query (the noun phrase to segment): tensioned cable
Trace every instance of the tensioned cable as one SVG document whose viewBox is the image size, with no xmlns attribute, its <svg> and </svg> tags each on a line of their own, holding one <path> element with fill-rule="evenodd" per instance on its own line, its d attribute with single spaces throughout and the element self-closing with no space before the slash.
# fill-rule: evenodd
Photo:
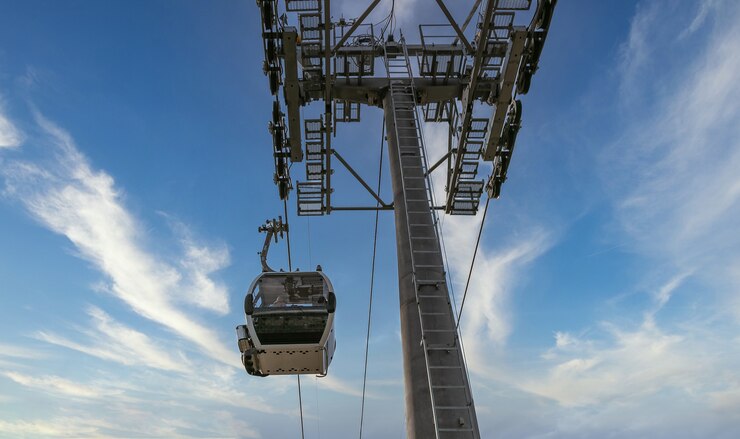
<svg viewBox="0 0 740 439">
<path fill-rule="evenodd" d="M 307 221 L 308 242 L 308 249 L 309 267 L 313 267 L 312 262 L 312 256 L 311 239 L 311 235 L 310 220 L 311 216 L 309 214 L 307 217 L 306 215 Z"/>
<path fill-rule="evenodd" d="M 451 271 L 452 269 L 448 259 L 444 234 L 444 224 L 446 215 L 443 215 L 440 222 L 439 217 L 435 212 L 435 215 L 440 223 L 438 228 L 442 251 L 444 258 L 444 263 L 447 268 L 446 276 L 448 280 L 449 291 L 452 297 L 453 305 L 455 310 L 457 309 L 453 278 Z M 456 330 L 458 333 L 462 356 L 466 365 L 467 363 L 467 358 L 462 335 L 459 330 L 459 320 L 456 325 Z M 433 205 L 436 204 L 435 200 L 436 198 L 431 175 L 427 173 L 427 181 L 431 190 Z M 470 382 L 469 371 L 465 368 L 467 382 Z M 427 155 L 426 144 L 424 141 L 424 154 Z M 423 138 L 424 133 L 422 128 L 421 133 Z"/>
<path fill-rule="evenodd" d="M 459 328 L 460 322 L 461 317 L 463 312 L 465 301 L 468 291 L 469 286 L 476 257 L 480 242 L 485 221 L 487 214 L 488 208 L 491 198 L 487 197 L 483 216 L 479 230 L 474 251 L 468 275 L 460 309 L 458 313 L 457 320 L 456 329 Z"/>
<path fill-rule="evenodd" d="M 284 207 L 285 225 L 286 233 L 287 251 L 289 271 L 292 271 L 292 261 L 291 254 L 290 237 L 290 233 L 288 217 L 287 198 L 283 200 Z"/>
<path fill-rule="evenodd" d="M 303 416 L 302 401 L 301 388 L 300 375 L 297 375 L 298 388 L 299 404 L 300 413 L 301 429 L 301 438 L 303 439 L 305 438 L 304 431 L 304 423 Z"/>
<path fill-rule="evenodd" d="M 289 267 L 289 271 L 292 272 L 292 262 L 290 242 L 290 232 L 288 216 L 287 202 L 287 198 L 283 199 L 285 222 L 287 249 L 288 263 Z M 301 438 L 304 439 L 305 438 L 304 429 L 304 424 L 302 402 L 300 375 L 297 375 L 297 381 L 299 401 L 300 418 L 301 430 Z"/>
<path fill-rule="evenodd" d="M 359 438 L 362 438 L 365 402 L 366 386 L 369 346 L 369 339 L 371 326 L 372 306 L 374 286 L 374 281 L 376 257 L 378 229 L 379 217 L 379 210 L 375 210 L 375 215 L 374 232 L 370 287 L 366 340 L 364 364 L 363 382 L 361 406 L 361 413 L 359 433 Z M 385 134 L 385 116 L 381 132 L 380 155 L 378 175 L 377 195 L 380 196 L 381 190 L 383 155 L 383 149 Z M 380 207 L 380 202 L 378 201 L 375 207 Z"/>
<path fill-rule="evenodd" d="M 315 385 L 315 399 L 316 403 L 317 411 L 318 413 L 319 409 L 318 383 L 318 377 L 314 375 Z M 319 438 L 321 437 L 320 422 L 320 417 L 318 416 L 316 417 L 317 423 L 317 437 Z"/>
</svg>

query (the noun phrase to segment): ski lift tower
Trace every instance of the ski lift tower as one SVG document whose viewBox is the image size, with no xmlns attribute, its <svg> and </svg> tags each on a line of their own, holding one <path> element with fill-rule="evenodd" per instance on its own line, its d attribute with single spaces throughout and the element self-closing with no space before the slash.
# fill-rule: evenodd
<svg viewBox="0 0 740 439">
<path fill-rule="evenodd" d="M 443 0 L 435 0 L 447 22 L 419 27 L 419 42 L 410 43 L 402 36 L 385 35 L 365 20 L 381 0 L 373 0 L 357 19 L 332 21 L 329 0 L 256 0 L 261 12 L 265 71 L 274 100 L 269 128 L 273 136 L 274 178 L 281 199 L 286 200 L 293 187 L 289 164 L 305 161 L 305 180 L 296 183 L 297 215 L 322 215 L 344 210 L 394 210 L 396 229 L 401 325 L 406 403 L 407 435 L 409 439 L 480 438 L 473 399 L 448 288 L 438 226 L 438 214 L 476 215 L 484 191 L 488 198 L 498 198 L 507 173 L 521 119 L 522 107 L 517 97 L 527 93 L 546 38 L 556 0 L 476 0 L 461 27 Z M 381 108 L 384 114 L 393 192 L 393 202 L 383 201 L 330 144 L 339 123 L 359 122 L 361 106 Z M 377 206 L 340 206 L 333 202 L 332 172 L 333 158 L 350 171 L 377 202 Z M 421 122 L 442 122 L 448 125 L 448 150 L 440 157 L 428 158 L 421 133 Z M 436 206 L 429 174 L 437 169 L 446 171 L 445 199 Z M 316 100 L 325 103 L 321 112 L 309 118 L 309 107 L 301 118 L 301 108 Z M 486 181 L 478 175 L 480 164 L 490 163 L 491 174 Z M 532 17 L 528 25 L 519 24 L 521 13 Z M 296 15 L 298 27 L 288 25 L 291 15 Z M 467 30 L 472 18 L 477 17 L 472 29 Z"/>
</svg>

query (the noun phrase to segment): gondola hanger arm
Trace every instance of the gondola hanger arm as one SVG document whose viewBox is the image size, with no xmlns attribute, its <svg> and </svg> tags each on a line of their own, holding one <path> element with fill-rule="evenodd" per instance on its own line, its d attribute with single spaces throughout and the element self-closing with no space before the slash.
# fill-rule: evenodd
<svg viewBox="0 0 740 439">
<path fill-rule="evenodd" d="M 266 235 L 262 250 L 259 254 L 263 272 L 275 272 L 267 263 L 267 257 L 271 241 L 273 237 L 276 244 L 278 241 L 278 237 L 282 238 L 284 233 L 288 233 L 288 225 L 282 221 L 282 217 L 278 215 L 278 219 L 266 220 L 266 223 L 258 228 L 258 232 L 266 232 Z"/>
</svg>

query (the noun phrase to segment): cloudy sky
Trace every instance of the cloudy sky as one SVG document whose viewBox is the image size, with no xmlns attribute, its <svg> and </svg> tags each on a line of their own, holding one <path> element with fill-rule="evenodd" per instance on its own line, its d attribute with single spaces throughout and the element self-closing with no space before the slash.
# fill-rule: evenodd
<svg viewBox="0 0 740 439">
<path fill-rule="evenodd" d="M 271 99 L 262 70 L 258 8 L 250 1 L 61 2 L 5 1 L 0 16 L 0 437 L 197 437 L 300 438 L 300 420 L 296 379 L 289 377 L 254 378 L 242 371 L 233 327 L 242 322 L 243 293 L 259 270 L 260 223 L 283 212 L 272 180 L 270 136 L 266 129 Z M 461 325 L 483 438 L 735 438 L 740 430 L 740 26 L 740 4 L 732 0 L 560 1 L 531 92 L 525 96 L 523 126 L 502 198 L 492 201 Z M 302 378 L 305 437 L 339 439 L 358 436 L 374 215 L 337 212 L 320 218 L 291 217 L 294 266 L 309 268 L 321 263 L 338 290 L 337 352 L 327 378 Z M 393 216 L 381 213 L 364 431 L 367 438 L 401 438 L 405 436 Z M 363 123 L 341 125 L 334 145 L 368 181 L 377 179 L 382 113 L 363 107 Z M 464 285 L 480 218 L 445 217 L 444 234 L 458 301 Z M 429 0 L 397 0 L 397 29 L 415 42 L 418 23 L 441 23 L 443 18 Z M 374 203 L 343 169 L 336 169 L 335 199 L 339 205 Z M 366 2 L 332 2 L 334 18 L 358 16 Z M 438 155 L 443 127 L 428 124 L 424 130 L 430 152 Z M 462 19 L 473 2 L 448 2 L 455 16 Z M 283 245 L 271 252 L 272 265 L 286 265 Z M 373 17 L 377 22 L 391 6 L 384 0 Z M 309 106 L 303 114 L 315 117 L 318 108 Z M 303 180 L 302 165 L 292 175 Z"/>
</svg>

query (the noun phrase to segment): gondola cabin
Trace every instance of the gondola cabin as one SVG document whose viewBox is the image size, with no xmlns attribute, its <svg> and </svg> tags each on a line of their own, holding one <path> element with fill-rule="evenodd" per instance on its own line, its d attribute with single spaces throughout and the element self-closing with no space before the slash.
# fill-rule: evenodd
<svg viewBox="0 0 740 439">
<path fill-rule="evenodd" d="M 332 360 L 336 345 L 333 323 L 336 300 L 331 282 L 319 268 L 312 272 L 264 272 L 253 282 L 245 299 L 246 325 L 237 326 L 238 342 L 244 366 L 249 374 L 258 376 L 304 374 L 325 375 Z"/>
</svg>

